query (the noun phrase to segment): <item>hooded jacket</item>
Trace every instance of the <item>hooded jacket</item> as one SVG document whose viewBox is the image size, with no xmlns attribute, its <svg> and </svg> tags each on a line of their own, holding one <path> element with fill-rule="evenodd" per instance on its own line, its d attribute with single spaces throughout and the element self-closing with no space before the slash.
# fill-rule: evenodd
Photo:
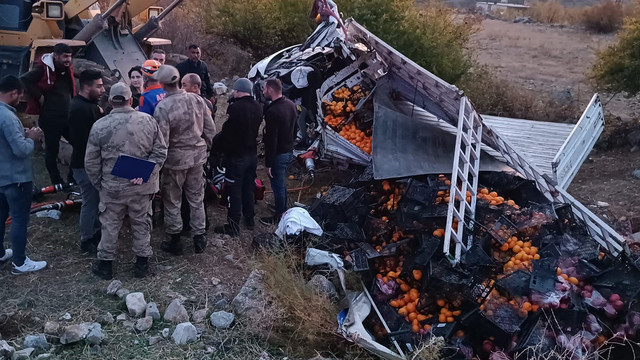
<svg viewBox="0 0 640 360">
<path fill-rule="evenodd" d="M 41 113 L 41 107 L 39 100 L 43 94 L 45 97 L 45 105 L 60 108 L 60 113 L 64 113 L 68 112 L 69 103 L 62 104 L 57 101 L 47 103 L 46 98 L 48 93 L 52 91 L 58 80 L 58 74 L 55 68 L 53 53 L 49 53 L 42 56 L 32 70 L 22 76 L 29 98 L 27 101 L 27 106 L 26 113 L 32 115 L 36 115 Z M 76 95 L 75 81 L 72 63 L 68 70 L 70 78 L 69 94 L 68 98 L 69 100 Z M 56 108 L 52 109 L 43 109 L 47 112 L 53 109 L 53 113 L 57 113 Z"/>
</svg>

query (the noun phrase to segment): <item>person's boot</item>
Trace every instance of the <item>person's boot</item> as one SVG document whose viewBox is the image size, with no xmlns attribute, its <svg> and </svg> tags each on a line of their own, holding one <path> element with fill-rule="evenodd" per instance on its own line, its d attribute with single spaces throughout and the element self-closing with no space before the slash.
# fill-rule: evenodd
<svg viewBox="0 0 640 360">
<path fill-rule="evenodd" d="M 148 273 L 148 258 L 146 257 L 139 257 L 139 255 L 136 259 L 136 263 L 135 264 L 133 273 L 135 278 L 145 278 Z"/>
<path fill-rule="evenodd" d="M 82 253 L 92 255 L 96 255 L 97 253 L 97 244 L 92 240 L 94 239 L 87 239 L 89 240 L 82 241 L 80 242 L 80 246 Z"/>
<path fill-rule="evenodd" d="M 237 237 L 239 234 L 239 229 L 237 225 L 234 225 L 230 223 L 226 223 L 228 224 L 221 225 L 214 228 L 214 232 L 220 234 L 229 235 L 233 237 Z"/>
<path fill-rule="evenodd" d="M 194 250 L 196 254 L 198 254 L 203 253 L 206 248 L 207 244 L 207 240 L 204 234 L 200 234 L 202 235 L 196 235 L 193 237 L 194 243 Z"/>
<path fill-rule="evenodd" d="M 93 274 L 105 280 L 109 280 L 113 278 L 113 270 L 112 266 L 114 261 L 108 260 L 96 260 L 93 264 L 91 270 Z"/>
<path fill-rule="evenodd" d="M 183 252 L 183 248 L 181 242 L 181 235 L 179 234 L 170 234 L 170 239 L 166 241 L 164 241 L 161 245 L 161 250 L 170 253 L 174 255 L 181 255 Z"/>
<path fill-rule="evenodd" d="M 253 231 L 255 228 L 255 221 L 253 217 L 250 218 L 246 217 L 243 220 L 245 226 L 248 230 Z"/>
</svg>

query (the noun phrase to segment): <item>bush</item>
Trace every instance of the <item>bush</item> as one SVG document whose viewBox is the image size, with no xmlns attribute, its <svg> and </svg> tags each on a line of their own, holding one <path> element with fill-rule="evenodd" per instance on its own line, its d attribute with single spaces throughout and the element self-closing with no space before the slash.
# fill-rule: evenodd
<svg viewBox="0 0 640 360">
<path fill-rule="evenodd" d="M 528 11 L 528 16 L 530 16 L 533 21 L 545 24 L 554 24 L 577 23 L 581 17 L 581 9 L 571 9 L 567 8 L 560 2 L 556 0 L 552 0 L 550 1 L 537 1 L 532 3 Z"/>
<path fill-rule="evenodd" d="M 611 0 L 605 2 L 591 7 L 584 10 L 582 22 L 586 29 L 600 33 L 608 33 L 616 31 L 621 28 L 624 20 L 624 14 L 623 7 L 620 3 L 616 3 Z"/>
<path fill-rule="evenodd" d="M 416 5 L 414 0 L 347 0 L 338 2 L 339 9 L 346 17 L 352 17 L 361 24 L 402 53 L 430 71 L 450 82 L 455 83 L 470 69 L 472 63 L 466 47 L 470 37 L 477 28 L 474 23 L 470 24 L 455 18 L 456 12 L 439 1 L 430 1 L 423 5 Z M 203 7 L 207 17 L 207 28 L 213 33 L 233 39 L 250 50 L 257 58 L 261 58 L 286 47 L 302 42 L 313 30 L 314 26 L 308 15 L 313 1 L 308 0 L 206 0 L 210 3 Z"/>
<path fill-rule="evenodd" d="M 596 60 L 592 69 L 591 78 L 596 86 L 611 93 L 625 93 L 628 95 L 633 96 L 640 93 L 640 53 L 638 44 L 640 44 L 640 15 L 635 15 L 626 19 L 623 29 L 618 36 L 616 43 L 603 50 L 596 52 Z"/>
</svg>

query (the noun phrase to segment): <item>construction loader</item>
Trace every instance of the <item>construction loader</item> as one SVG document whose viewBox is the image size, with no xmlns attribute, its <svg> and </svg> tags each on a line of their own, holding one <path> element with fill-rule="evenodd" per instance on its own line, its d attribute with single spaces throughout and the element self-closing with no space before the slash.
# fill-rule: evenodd
<svg viewBox="0 0 640 360">
<path fill-rule="evenodd" d="M 131 67 L 142 64 L 152 46 L 157 46 L 171 44 L 170 40 L 152 38 L 153 33 L 159 28 L 160 21 L 184 0 L 175 0 L 165 8 L 155 6 L 160 0 L 112 0 L 107 10 L 101 13 L 98 0 L 1 0 L 0 5 L 0 76 L 24 74 L 45 53 L 49 52 L 56 43 L 66 43 L 74 49 L 76 58 L 82 58 L 106 68 L 113 77 L 128 82 L 126 75 Z M 134 18 L 139 25 L 134 27 Z"/>
</svg>

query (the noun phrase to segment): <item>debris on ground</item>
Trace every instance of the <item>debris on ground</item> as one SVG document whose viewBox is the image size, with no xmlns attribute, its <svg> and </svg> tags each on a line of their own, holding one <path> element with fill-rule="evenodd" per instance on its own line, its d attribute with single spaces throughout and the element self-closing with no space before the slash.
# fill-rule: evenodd
<svg viewBox="0 0 640 360">
<path fill-rule="evenodd" d="M 176 345 L 185 345 L 189 343 L 197 340 L 197 330 L 194 325 L 189 322 L 185 322 L 177 325 L 172 335 L 172 338 Z"/>
<path fill-rule="evenodd" d="M 185 308 L 182 303 L 179 299 L 174 299 L 169 305 L 165 311 L 164 316 L 164 320 L 176 324 L 185 323 L 189 321 L 189 316 Z"/>
<path fill-rule="evenodd" d="M 135 317 L 139 317 L 144 314 L 147 308 L 147 302 L 145 301 L 144 294 L 139 292 L 135 292 L 127 295 L 125 300 L 128 311 L 130 316 Z"/>
<path fill-rule="evenodd" d="M 223 311 L 219 311 L 211 314 L 210 319 L 211 325 L 217 328 L 221 328 L 225 329 L 231 326 L 235 318 L 234 314 L 227 312 Z"/>
</svg>

